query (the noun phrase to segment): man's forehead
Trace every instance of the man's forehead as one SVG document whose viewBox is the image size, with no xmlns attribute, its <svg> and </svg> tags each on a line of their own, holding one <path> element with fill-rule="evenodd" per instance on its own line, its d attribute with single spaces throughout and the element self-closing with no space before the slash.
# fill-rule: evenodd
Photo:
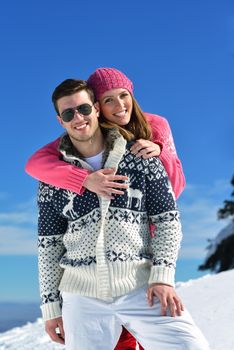
<svg viewBox="0 0 234 350">
<path fill-rule="evenodd" d="M 75 107 L 78 105 L 85 103 L 91 103 L 92 105 L 92 102 L 88 93 L 84 90 L 80 91 L 68 96 L 64 96 L 58 99 L 57 102 L 58 107 L 63 107 L 61 108 L 68 107 Z"/>
</svg>

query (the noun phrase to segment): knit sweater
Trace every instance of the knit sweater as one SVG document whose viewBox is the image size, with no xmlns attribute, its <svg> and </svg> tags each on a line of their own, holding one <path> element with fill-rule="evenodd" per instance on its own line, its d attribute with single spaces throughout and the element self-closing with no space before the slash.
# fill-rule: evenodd
<svg viewBox="0 0 234 350">
<path fill-rule="evenodd" d="M 49 184 L 73 191 L 79 194 L 83 193 L 84 189 L 82 186 L 87 176 L 90 172 L 88 170 L 79 168 L 69 164 L 69 165 L 58 159 L 62 156 L 58 150 L 60 139 L 59 138 L 45 146 L 36 152 L 27 162 L 25 169 L 27 173 L 38 180 L 43 181 Z M 185 186 L 185 179 L 181 163 L 177 155 L 171 131 L 168 123 L 166 119 L 157 115 L 145 113 L 147 119 L 151 127 L 153 136 L 152 141 L 160 145 L 161 147 L 161 153 L 159 157 L 165 168 L 170 179 L 176 198 L 180 195 Z"/>
<path fill-rule="evenodd" d="M 131 154 L 130 149 L 131 145 L 117 131 L 113 130 L 108 133 L 103 160 L 103 167 L 117 167 L 117 174 L 129 176 L 129 187 L 125 194 L 117 196 L 111 200 L 100 197 L 87 189 L 82 195 L 40 182 L 38 198 L 39 212 L 39 264 L 41 307 L 44 321 L 61 316 L 60 293 L 64 291 L 101 299 L 107 301 L 111 301 L 116 297 L 123 295 L 148 283 L 158 282 L 174 286 L 174 280 L 175 266 L 181 238 L 181 228 L 179 215 L 171 185 L 162 163 L 158 158 L 142 159 Z M 61 140 L 60 149 L 65 161 L 86 169 L 92 170 L 90 166 L 75 152 L 68 136 L 66 134 Z"/>
</svg>

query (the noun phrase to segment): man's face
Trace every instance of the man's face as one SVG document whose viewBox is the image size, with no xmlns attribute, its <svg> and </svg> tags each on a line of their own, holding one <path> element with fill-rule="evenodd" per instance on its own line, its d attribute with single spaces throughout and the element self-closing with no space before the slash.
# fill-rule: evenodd
<svg viewBox="0 0 234 350">
<path fill-rule="evenodd" d="M 83 90 L 73 94 L 73 95 L 61 97 L 57 102 L 57 106 L 59 111 L 59 116 L 57 116 L 59 122 L 66 130 L 71 139 L 72 140 L 78 142 L 86 142 L 91 140 L 95 135 L 99 129 L 98 119 L 99 113 L 99 107 L 98 103 L 93 104 L 88 94 L 85 90 Z M 74 108 L 83 104 L 88 104 L 92 106 L 92 110 L 90 114 L 86 116 L 81 114 L 77 111 L 75 111 L 74 117 L 71 121 L 67 122 L 63 121 L 61 117 L 62 112 L 70 108 Z"/>
</svg>

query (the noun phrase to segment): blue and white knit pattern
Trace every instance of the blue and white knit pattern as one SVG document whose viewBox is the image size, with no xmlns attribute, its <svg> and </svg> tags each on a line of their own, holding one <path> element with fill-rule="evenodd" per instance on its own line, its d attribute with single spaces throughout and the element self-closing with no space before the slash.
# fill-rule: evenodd
<svg viewBox="0 0 234 350">
<path fill-rule="evenodd" d="M 39 257 L 40 289 L 42 301 L 42 311 L 44 320 L 61 316 L 60 295 L 59 291 L 75 292 L 80 294 L 105 300 L 110 300 L 114 297 L 124 294 L 147 283 L 159 282 L 174 285 L 174 277 L 175 265 L 181 238 L 181 228 L 179 215 L 170 183 L 161 161 L 157 157 L 146 160 L 133 156 L 121 135 L 113 140 L 113 146 L 103 167 L 118 167 L 117 173 L 127 175 L 129 179 L 129 188 L 124 195 L 118 195 L 112 200 L 103 199 L 87 189 L 81 197 L 70 191 L 57 188 L 40 182 L 38 198 L 39 212 Z M 150 223 L 154 228 L 154 238 L 150 233 Z M 77 165 L 85 165 L 84 161 L 77 159 Z M 65 158 L 69 162 L 69 155 Z"/>
</svg>

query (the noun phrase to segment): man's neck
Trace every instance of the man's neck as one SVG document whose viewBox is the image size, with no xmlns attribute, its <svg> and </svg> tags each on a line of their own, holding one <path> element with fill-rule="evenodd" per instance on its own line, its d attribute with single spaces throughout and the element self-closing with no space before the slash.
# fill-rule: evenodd
<svg viewBox="0 0 234 350">
<path fill-rule="evenodd" d="M 100 128 L 96 131 L 96 132 L 89 140 L 85 141 L 78 141 L 73 138 L 70 137 L 70 139 L 73 145 L 78 152 L 82 156 L 85 158 L 91 157 L 96 155 L 103 151 L 104 147 L 104 138 Z"/>
</svg>

